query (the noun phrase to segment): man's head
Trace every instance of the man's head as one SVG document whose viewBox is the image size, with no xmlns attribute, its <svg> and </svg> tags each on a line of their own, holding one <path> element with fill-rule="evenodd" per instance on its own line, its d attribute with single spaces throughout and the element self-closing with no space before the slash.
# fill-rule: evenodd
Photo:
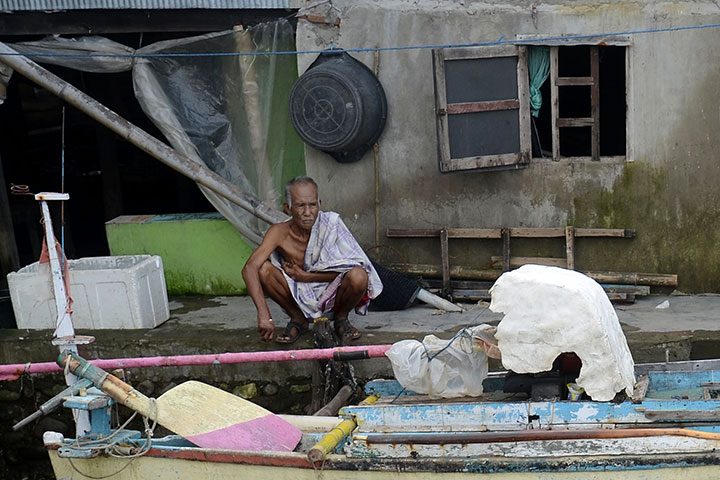
<svg viewBox="0 0 720 480">
<path fill-rule="evenodd" d="M 313 178 L 302 176 L 293 179 L 287 183 L 285 191 L 286 195 L 286 201 L 283 205 L 285 213 L 292 216 L 292 222 L 297 226 L 305 230 L 310 230 L 313 226 L 319 212 L 320 202 L 318 196 L 318 188 Z"/>
</svg>

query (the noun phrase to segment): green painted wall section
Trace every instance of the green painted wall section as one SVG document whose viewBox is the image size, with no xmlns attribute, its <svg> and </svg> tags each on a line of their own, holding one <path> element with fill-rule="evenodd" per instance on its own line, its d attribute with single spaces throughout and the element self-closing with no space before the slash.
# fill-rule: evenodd
<svg viewBox="0 0 720 480">
<path fill-rule="evenodd" d="M 229 222 L 218 215 L 212 214 L 202 215 L 156 216 L 138 221 L 133 219 L 138 217 L 120 217 L 107 223 L 106 230 L 111 255 L 150 254 L 161 255 L 163 262 L 168 294 L 173 295 L 204 294 L 209 295 L 243 295 L 247 293 L 246 287 L 241 275 L 241 270 L 253 249 L 242 238 L 237 231 Z"/>
</svg>

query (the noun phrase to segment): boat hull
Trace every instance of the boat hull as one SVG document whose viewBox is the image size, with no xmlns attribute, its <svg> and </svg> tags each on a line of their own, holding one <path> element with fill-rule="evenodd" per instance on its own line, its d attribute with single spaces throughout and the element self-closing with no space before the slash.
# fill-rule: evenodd
<svg viewBox="0 0 720 480">
<path fill-rule="evenodd" d="M 212 451 L 192 448 L 167 451 L 152 449 L 144 456 L 132 459 L 103 456 L 87 459 L 60 458 L 55 450 L 48 450 L 57 479 L 74 478 L 79 473 L 87 477 L 102 477 L 110 475 L 119 480 L 193 480 L 198 479 L 219 480 L 254 479 L 293 480 L 315 479 L 334 480 L 368 479 L 378 480 L 406 478 L 417 480 L 443 478 L 443 480 L 465 479 L 482 475 L 482 479 L 525 480 L 561 480 L 582 478 L 588 480 L 624 480 L 720 478 L 720 456 L 713 454 L 690 454 L 686 455 L 575 457 L 544 459 L 484 458 L 450 459 L 354 459 L 332 454 L 325 465 L 313 469 L 302 454 L 247 453 L 227 451 Z"/>
</svg>

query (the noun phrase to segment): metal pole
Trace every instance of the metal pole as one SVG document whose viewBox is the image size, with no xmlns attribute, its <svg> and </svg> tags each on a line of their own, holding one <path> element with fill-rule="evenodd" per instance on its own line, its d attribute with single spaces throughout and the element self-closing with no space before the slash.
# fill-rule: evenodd
<svg viewBox="0 0 720 480">
<path fill-rule="evenodd" d="M 206 187 L 263 220 L 270 223 L 278 223 L 284 221 L 287 217 L 204 166 L 177 152 L 172 148 L 131 123 L 89 96 L 3 43 L 0 42 L 0 61 L 35 83 L 41 86 L 94 119 L 142 150 L 185 176 Z"/>
<path fill-rule="evenodd" d="M 145 357 L 106 359 L 91 360 L 87 362 L 104 369 L 179 366 L 232 364 L 241 363 L 289 361 L 302 361 L 322 359 L 332 359 L 338 361 L 347 361 L 383 357 L 391 345 L 379 345 L 353 346 L 320 349 L 310 349 L 244 352 L 212 354 L 188 355 Z M 59 372 L 63 370 L 54 362 L 0 365 L 0 380 L 15 380 L 25 373 L 31 374 Z"/>
</svg>

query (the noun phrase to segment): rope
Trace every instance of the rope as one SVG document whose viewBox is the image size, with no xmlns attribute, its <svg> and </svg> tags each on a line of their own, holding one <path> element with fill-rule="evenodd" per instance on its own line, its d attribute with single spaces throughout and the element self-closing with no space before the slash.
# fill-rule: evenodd
<svg viewBox="0 0 720 480">
<path fill-rule="evenodd" d="M 598 37 L 649 34 L 716 28 L 720 27 L 720 23 L 698 25 L 622 31 L 600 33 L 542 37 L 524 39 L 504 40 L 504 35 L 495 40 L 469 43 L 425 44 L 402 46 L 352 48 L 342 49 L 346 52 L 353 53 L 433 49 L 478 47 L 483 46 L 529 44 L 535 44 L 544 42 L 588 39 Z M 16 52 L 1 52 L 0 56 L 64 57 L 75 57 L 86 58 L 95 57 L 118 58 L 152 58 L 175 57 L 217 57 L 250 56 L 297 55 L 327 53 L 326 49 L 315 49 L 311 50 L 240 52 L 175 53 L 134 53 L 130 54 L 90 53 L 37 53 L 27 54 Z"/>
</svg>

